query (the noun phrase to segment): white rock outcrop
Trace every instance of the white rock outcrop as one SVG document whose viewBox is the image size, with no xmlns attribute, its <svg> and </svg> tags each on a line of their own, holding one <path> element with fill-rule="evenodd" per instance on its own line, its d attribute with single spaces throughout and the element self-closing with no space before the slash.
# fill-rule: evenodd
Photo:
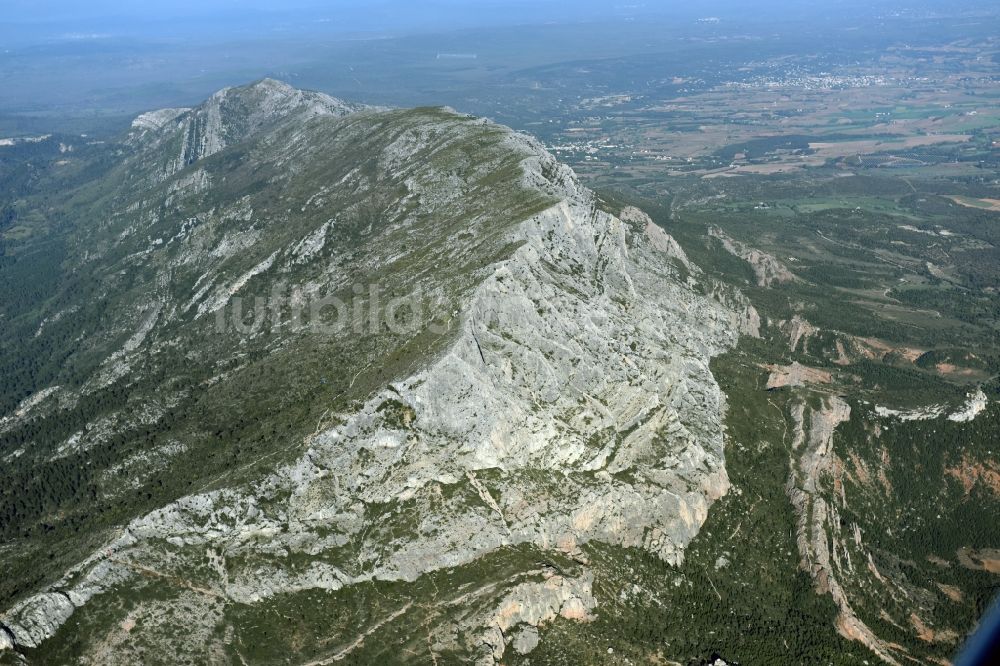
<svg viewBox="0 0 1000 666">
<path fill-rule="evenodd" d="M 948 420 L 961 423 L 971 422 L 988 407 L 988 398 L 981 388 L 974 393 L 969 394 L 965 403 L 962 408 L 948 415 Z"/>
</svg>

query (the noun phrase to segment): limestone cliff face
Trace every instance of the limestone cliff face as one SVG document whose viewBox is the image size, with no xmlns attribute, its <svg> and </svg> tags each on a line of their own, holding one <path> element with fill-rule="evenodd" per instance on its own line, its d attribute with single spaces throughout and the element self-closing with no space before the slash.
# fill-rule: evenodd
<svg viewBox="0 0 1000 666">
<path fill-rule="evenodd" d="M 598 200 L 533 140 L 508 131 L 506 149 L 521 156 L 522 185 L 551 197 L 556 203 L 513 226 L 508 241 L 519 246 L 510 257 L 481 268 L 482 280 L 458 306 L 458 334 L 413 374 L 389 385 L 312 437 L 304 455 L 254 484 L 189 496 L 132 522 L 120 537 L 65 576 L 57 600 L 50 591 L 28 599 L 0 617 L 18 645 L 32 647 L 53 633 L 75 609 L 143 574 L 183 579 L 193 553 L 220 556 L 197 589 L 226 603 L 263 604 L 274 595 L 310 589 L 338 589 L 371 579 L 413 581 L 430 572 L 465 565 L 502 547 L 524 545 L 561 552 L 586 563 L 579 546 L 596 541 L 645 549 L 670 562 L 679 562 L 714 501 L 730 487 L 723 459 L 723 396 L 709 369 L 709 359 L 735 344 L 740 333 L 754 333 L 756 317 L 711 297 L 712 285 L 699 286 L 692 266 L 676 242 L 638 211 L 628 210 L 623 220 L 601 209 Z M 518 605 L 468 619 L 483 630 L 484 660 L 500 659 L 510 629 L 556 616 L 584 619 L 593 606 L 589 577 L 560 577 L 510 590 Z M 208 119 L 211 130 L 199 134 L 194 150 L 206 155 L 226 145 L 226 128 Z M 306 558 L 308 566 L 289 569 L 276 554 Z M 330 102 L 314 99 L 308 107 L 330 112 Z M 358 554 L 333 561 L 322 554 L 341 551 Z M 141 122 L 178 122 L 167 113 Z M 198 123 L 212 114 L 207 110 L 182 122 Z M 208 106 L 225 109 L 223 93 Z M 517 645 L 533 645 L 530 632 Z"/>
</svg>

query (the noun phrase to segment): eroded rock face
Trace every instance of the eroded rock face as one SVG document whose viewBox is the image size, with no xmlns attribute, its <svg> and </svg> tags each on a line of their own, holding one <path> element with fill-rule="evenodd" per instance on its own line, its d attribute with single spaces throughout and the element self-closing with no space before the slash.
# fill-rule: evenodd
<svg viewBox="0 0 1000 666">
<path fill-rule="evenodd" d="M 769 287 L 776 283 L 783 283 L 795 281 L 796 277 L 782 262 L 772 255 L 733 239 L 717 227 L 710 227 L 709 234 L 719 240 L 726 251 L 747 262 L 755 274 L 758 286 Z"/>
<path fill-rule="evenodd" d="M 34 648 L 47 638 L 73 614 L 74 606 L 67 595 L 60 593 L 45 593 L 32 598 L 20 608 L 12 621 L 6 624 L 8 641 L 24 647 Z"/>
<path fill-rule="evenodd" d="M 523 156 L 524 184 L 556 198 L 556 204 L 517 225 L 509 240 L 520 245 L 511 258 L 483 268 L 487 275 L 460 306 L 460 331 L 448 348 L 409 377 L 388 386 L 334 426 L 316 434 L 300 459 L 252 485 L 190 496 L 132 522 L 119 539 L 84 562 L 60 583 L 70 595 L 43 594 L 26 600 L 2 616 L 19 645 L 34 646 L 62 624 L 76 607 L 136 575 L 166 577 L 201 595 L 243 603 L 261 603 L 277 594 L 312 589 L 336 590 L 368 580 L 413 581 L 430 572 L 465 565 L 504 546 L 529 545 L 578 557 L 580 545 L 595 541 L 646 549 L 667 561 L 680 563 L 685 546 L 697 533 L 712 502 L 729 490 L 722 451 L 724 398 L 709 369 L 709 360 L 760 325 L 752 310 L 737 311 L 681 280 L 674 261 L 699 274 L 673 239 L 635 210 L 624 221 L 600 209 L 594 196 L 532 139 L 509 133 L 509 149 Z M 488 631 L 489 658 L 499 660 L 510 637 L 507 630 L 553 618 L 585 619 L 595 605 L 586 573 L 581 579 L 558 576 L 511 590 L 494 617 L 469 620 Z M 349 545 L 359 556 L 288 571 L 274 555 L 308 557 Z M 198 584 L 187 581 L 185 568 L 192 552 L 220 554 Z M 211 131 L 199 136 L 197 151 L 213 151 L 225 145 L 225 129 L 210 119 Z M 520 633 L 515 649 L 531 650 L 531 631 Z M 320 99 L 317 112 L 331 109 Z"/>
<path fill-rule="evenodd" d="M 826 397 L 820 409 L 810 409 L 803 403 L 797 403 L 792 416 L 795 427 L 794 449 L 806 444 L 799 457 L 793 460 L 787 490 L 796 514 L 798 550 L 801 558 L 800 565 L 812 578 L 817 592 L 830 595 L 838 608 L 836 628 L 846 639 L 860 641 L 888 664 L 899 664 L 894 651 L 899 647 L 882 639 L 856 614 L 847 592 L 838 577 L 839 554 L 843 549 L 840 545 L 840 513 L 836 502 L 828 501 L 824 494 L 830 490 L 823 485 L 838 477 L 837 459 L 832 449 L 834 433 L 838 425 L 850 420 L 851 406 L 839 397 Z M 837 500 L 843 509 L 844 501 L 841 495 Z M 804 417 L 808 413 L 808 426 Z"/>
<path fill-rule="evenodd" d="M 542 583 L 526 583 L 516 586 L 504 599 L 491 616 L 477 619 L 480 625 L 487 627 L 482 640 L 491 650 L 480 659 L 479 664 L 490 665 L 500 662 L 510 642 L 519 654 L 526 654 L 537 646 L 539 639 L 536 627 L 559 616 L 569 620 L 584 621 L 590 619 L 590 612 L 596 605 L 592 592 L 592 576 L 587 575 L 579 579 L 568 579 L 559 575 L 552 574 Z M 519 627 L 519 634 L 514 638 L 511 631 Z"/>
<path fill-rule="evenodd" d="M 517 633 L 513 640 L 513 647 L 518 654 L 529 654 L 539 644 L 539 637 L 538 630 L 532 626 L 527 626 Z"/>
<path fill-rule="evenodd" d="M 779 326 L 789 339 L 789 349 L 793 352 L 797 350 L 801 340 L 803 353 L 808 352 L 808 341 L 821 330 L 814 326 L 800 315 L 796 314 L 790 320 L 779 322 Z"/>
</svg>

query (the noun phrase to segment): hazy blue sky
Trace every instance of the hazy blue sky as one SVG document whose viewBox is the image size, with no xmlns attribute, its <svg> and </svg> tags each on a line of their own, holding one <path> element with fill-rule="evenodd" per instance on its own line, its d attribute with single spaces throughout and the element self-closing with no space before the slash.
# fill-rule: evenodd
<svg viewBox="0 0 1000 666">
<path fill-rule="evenodd" d="M 117 0 L 5 0 L 3 12 L 5 21 L 43 21 L 73 19 L 88 20 L 95 18 L 124 17 L 141 19 L 190 17 L 210 15 L 236 15 L 247 12 L 256 13 L 286 14 L 308 12 L 352 17 L 366 13 L 373 15 L 395 14 L 401 17 L 415 17 L 424 13 L 442 18 L 450 14 L 467 17 L 479 15 L 484 20 L 495 20 L 507 13 L 517 16 L 544 15 L 557 8 L 560 13 L 572 12 L 576 9 L 589 13 L 602 7 L 614 11 L 616 7 L 673 4 L 669 2 L 643 3 L 554 0 L 329 0 L 325 2 L 320 0 L 147 0 L 141 2 Z"/>
<path fill-rule="evenodd" d="M 697 0 L 498 0 L 1 0 L 0 31 L 14 24 L 76 22 L 87 27 L 109 21 L 118 29 L 193 18 L 222 17 L 238 23 L 270 16 L 307 18 L 324 17 L 340 23 L 345 29 L 369 30 L 500 23 L 587 19 L 602 15 L 668 13 L 713 15 L 731 13 L 774 15 L 815 11 L 877 11 L 890 8 L 927 9 L 939 8 L 953 10 L 959 5 L 971 8 L 991 6 L 995 0 Z M 0 42 L 6 36 L 0 32 Z"/>
<path fill-rule="evenodd" d="M 594 0 L 337 0 L 323 2 L 318 0 L 90 0 L 0 0 L 0 48 L 70 36 L 143 37 L 207 36 L 224 39 L 231 35 L 265 34 L 277 29 L 302 31 L 312 29 L 328 32 L 404 32 L 453 29 L 458 27 L 583 20 L 662 7 L 676 3 L 611 3 Z"/>
<path fill-rule="evenodd" d="M 129 40 L 142 44 L 164 39 L 221 43 L 226 41 L 295 34 L 304 37 L 355 34 L 384 36 L 423 32 L 439 33 L 461 28 L 530 24 L 587 22 L 612 18 L 642 20 L 646 18 L 689 20 L 705 17 L 720 17 L 761 25 L 797 18 L 853 17 L 860 20 L 900 10 L 905 14 L 988 10 L 996 0 L 437 0 L 435 0 L 0 0 L 0 53 L 23 47 L 69 40 Z"/>
<path fill-rule="evenodd" d="M 117 29 L 131 25 L 147 25 L 152 22 L 211 17 L 240 21 L 270 17 L 326 18 L 341 24 L 346 29 L 369 30 L 520 22 L 584 20 L 604 15 L 638 15 L 654 13 L 674 13 L 710 16 L 719 12 L 766 13 L 851 6 L 862 7 L 897 5 L 903 0 L 737 0 L 580 0 L 195 0 L 4 0 L 0 24 L 76 22 L 89 27 L 110 20 Z M 933 4 L 934 0 L 909 0 L 908 6 Z"/>
</svg>

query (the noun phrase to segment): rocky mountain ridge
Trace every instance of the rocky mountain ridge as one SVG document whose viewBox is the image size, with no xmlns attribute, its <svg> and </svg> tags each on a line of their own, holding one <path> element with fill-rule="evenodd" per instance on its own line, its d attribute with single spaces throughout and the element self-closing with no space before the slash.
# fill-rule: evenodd
<svg viewBox="0 0 1000 666">
<path fill-rule="evenodd" d="M 143 370 L 146 356 L 191 334 L 226 349 L 235 342 L 210 338 L 212 321 L 236 296 L 289 280 L 312 292 L 350 287 L 338 276 L 348 270 L 371 279 L 390 262 L 409 262 L 386 279 L 449 285 L 455 309 L 436 345 L 424 345 L 411 366 L 380 386 L 374 369 L 386 361 L 372 348 L 350 368 L 350 383 L 374 387 L 363 399 L 322 418 L 302 443 L 274 437 L 271 448 L 303 451 L 267 475 L 190 494 L 133 520 L 52 585 L 16 602 L 0 616 L 10 647 L 35 650 L 54 637 L 82 641 L 82 662 L 97 661 L 110 641 L 121 658 L 136 658 L 141 634 L 198 659 L 232 650 L 230 608 L 263 606 L 316 590 L 332 593 L 375 581 L 416 582 L 433 573 L 459 570 L 496 554 L 524 548 L 575 560 L 576 572 L 530 568 L 515 579 L 475 581 L 478 609 L 429 628 L 428 648 L 497 663 L 510 643 L 521 652 L 533 648 L 533 625 L 555 616 L 584 620 L 595 606 L 581 545 L 594 541 L 646 550 L 677 564 L 717 498 L 729 489 L 723 454 L 724 398 L 708 367 L 709 359 L 734 345 L 741 333 L 755 334 L 760 320 L 739 293 L 702 276 L 671 237 L 635 208 L 616 217 L 535 141 L 495 125 L 443 111 L 366 111 L 266 80 L 235 95 L 223 90 L 196 111 L 164 111 L 140 116 L 129 139 L 148 176 L 140 199 L 117 208 L 108 227 L 119 238 L 82 261 L 157 267 L 163 298 L 125 318 L 124 347 L 107 358 L 88 387 L 111 386 Z M 287 222 L 260 217 L 257 186 L 240 197 L 232 182 L 255 154 L 269 151 L 278 166 L 267 186 L 285 193 L 271 214 L 287 208 Z M 371 166 L 348 168 L 331 183 L 306 178 L 332 157 L 321 143 L 343 135 L 378 142 Z M 410 234 L 409 227 L 431 234 L 442 217 L 453 220 L 460 242 L 429 250 L 395 240 L 377 261 L 364 234 Z M 265 334 L 250 332 L 234 344 L 276 355 L 316 334 L 293 335 L 277 320 Z M 356 218 L 363 233 L 356 250 L 335 243 L 339 204 L 360 211 L 377 200 L 375 215 Z M 230 626 L 203 644 L 157 630 L 192 621 L 199 626 Z M 357 638 L 333 636 L 342 647 L 322 654 L 340 659 L 382 625 L 373 621 Z M 168 585 L 167 598 L 133 599 L 131 590 L 153 583 Z M 491 152 L 451 156 L 461 141 L 485 141 Z M 79 636 L 66 620 L 83 612 L 91 633 Z M 497 183 L 489 158 L 512 164 Z M 171 248 L 162 231 L 171 227 L 183 250 Z M 362 190 L 366 204 L 337 203 Z M 208 345 L 188 355 L 203 359 L 216 351 Z M 392 611 L 393 620 L 411 611 L 413 601 Z M 218 270 L 225 261 L 240 262 L 240 269 Z M 483 226 L 496 214 L 507 226 Z M 209 223 L 227 231 L 205 236 Z M 332 342 L 350 344 L 339 332 Z"/>
</svg>

